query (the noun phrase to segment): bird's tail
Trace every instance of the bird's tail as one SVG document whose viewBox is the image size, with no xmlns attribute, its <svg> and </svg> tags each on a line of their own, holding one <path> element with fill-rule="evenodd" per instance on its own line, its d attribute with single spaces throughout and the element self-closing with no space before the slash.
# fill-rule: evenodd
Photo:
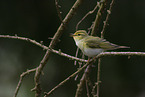
<svg viewBox="0 0 145 97">
<path fill-rule="evenodd" d="M 119 46 L 116 48 L 129 48 L 131 47 L 123 46 Z"/>
</svg>

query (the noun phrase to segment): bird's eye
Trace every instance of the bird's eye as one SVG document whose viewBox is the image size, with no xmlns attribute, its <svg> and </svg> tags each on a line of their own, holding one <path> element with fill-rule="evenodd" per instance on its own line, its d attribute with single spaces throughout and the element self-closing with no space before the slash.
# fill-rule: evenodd
<svg viewBox="0 0 145 97">
<path fill-rule="evenodd" d="M 78 34 L 79 37 L 81 34 Z"/>
</svg>

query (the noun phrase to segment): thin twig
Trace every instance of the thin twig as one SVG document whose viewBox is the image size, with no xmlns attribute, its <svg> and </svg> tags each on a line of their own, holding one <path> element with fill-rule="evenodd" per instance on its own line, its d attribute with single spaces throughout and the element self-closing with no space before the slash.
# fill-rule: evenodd
<svg viewBox="0 0 145 97">
<path fill-rule="evenodd" d="M 52 48 L 53 49 L 58 41 L 61 35 L 62 35 L 65 28 L 68 23 L 72 18 L 81 4 L 82 4 L 83 0 L 77 0 L 74 4 L 71 9 L 66 16 L 59 27 L 57 31 L 53 37 L 53 39 L 50 43 L 49 48 Z M 40 64 L 37 69 L 35 75 L 34 79 L 35 83 L 35 85 L 34 89 L 36 92 L 35 93 L 35 97 L 40 97 L 41 93 L 40 80 L 40 76 L 43 69 L 46 64 L 47 63 L 50 56 L 51 52 L 50 50 L 47 50 L 41 62 L 40 63 Z"/>
<path fill-rule="evenodd" d="M 106 1 L 104 0 L 99 1 L 101 2 L 97 2 L 97 6 L 94 8 L 97 8 L 99 6 L 100 7 L 96 16 L 95 23 L 94 21 L 93 27 L 91 33 L 91 35 L 94 35 L 95 32 L 97 32 L 100 22 L 102 14 L 102 12 L 105 6 L 105 4 L 107 0 Z M 90 64 L 86 69 L 81 79 L 77 89 L 76 92 L 75 97 L 81 97 L 82 92 L 85 81 L 85 77 L 87 76 L 90 71 Z M 82 22 L 83 19 L 86 18 L 87 14 L 78 24 L 79 25 L 80 22 Z M 77 27 L 76 25 L 76 29 L 77 29 L 78 25 Z"/>
<path fill-rule="evenodd" d="M 100 3 L 100 7 L 97 13 L 93 26 L 92 30 L 91 35 L 94 35 L 98 30 L 101 19 L 103 10 L 104 10 L 104 8 L 106 5 L 107 0 L 100 0 L 99 5 Z"/>
<path fill-rule="evenodd" d="M 107 13 L 106 20 L 104 22 L 103 28 L 101 32 L 101 38 L 104 38 L 104 33 L 106 32 L 104 32 L 107 25 L 107 23 L 109 19 L 109 17 L 111 13 L 114 2 L 114 0 L 112 0 L 111 4 L 110 2 L 110 7 L 108 11 L 107 9 L 108 15 Z"/>
<path fill-rule="evenodd" d="M 62 22 L 62 18 L 61 13 L 63 12 L 60 11 L 60 7 L 62 7 L 58 4 L 58 0 L 55 0 L 56 9 L 58 14 L 58 16 L 61 22 Z"/>
<path fill-rule="evenodd" d="M 97 58 L 101 58 L 107 56 L 145 56 L 145 52 L 102 52 L 104 53 L 100 53 L 100 54 L 95 57 Z"/>
<path fill-rule="evenodd" d="M 102 53 L 101 53 L 95 57 L 98 58 L 99 58 L 107 56 L 124 56 L 122 55 L 129 56 L 145 56 L 145 52 L 104 52 Z M 46 50 L 48 48 L 43 45 L 39 43 L 34 40 L 33 40 L 26 38 L 15 36 L 4 35 L 0 35 L 1 38 L 10 38 L 24 40 L 26 41 L 27 39 L 27 41 L 37 45 L 43 48 L 43 46 Z M 19 83 L 16 89 L 15 95 L 17 95 L 19 88 L 20 87 L 22 78 L 21 77 L 19 82 L 20 84 Z M 62 53 L 61 53 L 58 51 L 56 51 L 52 49 L 51 50 L 49 49 L 51 51 L 64 56 L 67 57 L 68 56 L 66 53 L 66 55 Z"/>
<path fill-rule="evenodd" d="M 95 11 L 98 7 L 99 6 L 99 2 L 97 2 L 97 4 L 94 8 L 94 9 L 90 11 L 77 23 L 76 28 L 76 32 L 78 29 L 78 27 L 80 24 L 86 17 L 95 12 Z M 76 58 L 78 56 L 79 48 L 77 48 L 75 56 Z M 77 61 L 74 61 L 74 65 L 78 64 L 77 63 Z M 92 25 L 93 25 L 93 24 L 92 23 Z M 92 29 L 92 26 L 91 27 Z"/>
<path fill-rule="evenodd" d="M 83 89 L 84 84 L 85 86 L 86 79 L 85 81 L 86 76 L 85 78 L 86 74 L 85 72 L 80 80 L 80 83 L 77 85 L 78 87 L 76 91 L 75 97 L 81 97 L 81 96 Z M 87 66 L 86 70 L 84 71 L 88 71 L 88 68 L 91 66 Z"/>
<path fill-rule="evenodd" d="M 96 91 L 95 90 L 97 86 L 97 81 L 92 88 L 92 92 L 91 92 L 93 96 L 94 97 L 96 97 Z"/>
<path fill-rule="evenodd" d="M 14 39 L 23 40 L 34 44 L 44 49 L 44 50 L 48 49 L 48 47 L 38 42 L 37 42 L 34 40 L 28 38 L 22 37 L 16 36 L 18 35 L 13 36 L 7 35 L 0 35 L 0 38 L 5 38 Z"/>
<path fill-rule="evenodd" d="M 13 97 L 16 97 L 20 88 L 24 77 L 28 74 L 36 71 L 35 67 L 34 69 L 28 70 L 27 71 L 22 73 L 20 76 L 20 77 L 19 81 L 15 90 L 15 93 Z"/>
<path fill-rule="evenodd" d="M 75 57 L 79 56 L 78 55 L 79 50 L 78 46 L 76 52 Z M 74 61 L 74 65 L 78 64 L 77 63 L 77 61 Z"/>
<path fill-rule="evenodd" d="M 61 82 L 47 93 L 46 92 L 44 97 L 46 97 L 53 93 L 53 92 L 65 83 L 77 74 L 83 70 L 87 67 L 89 63 L 87 63 L 82 67 L 80 68 L 74 73 L 68 77 L 63 81 Z"/>
<path fill-rule="evenodd" d="M 92 62 L 94 61 L 89 59 L 88 62 L 91 64 L 89 64 L 85 70 L 83 75 L 81 79 L 80 80 L 80 84 L 79 82 L 78 87 L 76 91 L 75 97 L 81 97 L 81 96 L 83 89 L 84 84 L 85 86 L 86 79 L 87 79 L 90 72 L 91 66 L 92 64 L 90 62 Z"/>
<path fill-rule="evenodd" d="M 76 60 L 82 62 L 87 62 L 87 60 L 81 59 L 78 58 L 77 60 L 77 58 L 64 53 L 53 49 L 48 49 L 48 47 L 44 45 L 43 45 L 40 43 L 34 40 L 28 38 L 15 36 L 5 35 L 0 35 L 0 38 L 4 38 L 17 39 L 26 41 L 34 44 L 44 49 L 47 49 L 52 52 L 63 56 L 68 58 Z M 121 55 L 132 56 L 145 56 L 145 52 L 104 52 L 100 53 L 100 54 L 96 56 L 96 58 L 100 57 L 109 56 L 117 56 L 115 55 L 119 56 L 117 55 L 123 56 Z"/>
<path fill-rule="evenodd" d="M 110 7 L 108 11 L 107 9 L 108 15 L 107 13 L 106 20 L 104 22 L 103 28 L 101 32 L 101 38 L 104 38 L 104 32 L 107 25 L 108 20 L 112 10 L 112 5 L 113 7 L 114 0 L 112 0 L 111 4 L 110 2 Z M 100 68 L 101 62 L 101 58 L 99 58 L 98 61 L 98 67 L 97 80 L 97 97 L 99 97 L 100 91 L 100 82 L 101 84 L 100 77 Z"/>
<path fill-rule="evenodd" d="M 101 58 L 107 56 L 124 56 L 122 55 L 129 56 L 145 56 L 145 52 L 105 52 L 101 53 L 94 58 Z M 47 93 L 45 93 L 47 96 L 51 94 L 58 88 L 68 81 L 69 79 L 73 77 L 80 72 L 87 66 L 89 66 L 85 64 L 83 67 L 82 67 L 77 71 L 71 75 L 66 79 L 60 83 Z M 90 62 L 93 62 L 93 60 L 90 60 Z M 96 85 L 95 85 L 94 89 L 95 89 Z M 94 92 L 94 90 L 92 91 Z M 97 84 L 98 84 L 98 83 L 97 82 Z M 95 93 L 93 93 L 93 94 L 94 94 Z M 45 95 L 45 97 L 46 97 L 46 96 Z M 79 97 L 79 96 L 78 95 L 78 97 Z"/>
<path fill-rule="evenodd" d="M 88 34 L 92 33 L 91 32 L 92 27 L 93 29 L 94 22 L 92 22 L 91 26 L 86 30 L 88 30 Z"/>
<path fill-rule="evenodd" d="M 101 83 L 100 78 L 100 68 L 101 62 L 101 58 L 98 58 L 98 65 L 97 78 L 97 97 L 99 97 L 100 84 Z"/>
<path fill-rule="evenodd" d="M 78 27 L 83 20 L 89 15 L 95 12 L 96 8 L 97 9 L 99 5 L 98 1 L 97 4 L 94 8 L 94 9 L 90 11 L 77 23 L 76 28 L 76 32 L 78 29 Z"/>
<path fill-rule="evenodd" d="M 89 89 L 88 84 L 88 80 L 86 78 L 86 85 L 87 97 L 90 97 Z"/>
<path fill-rule="evenodd" d="M 75 60 L 81 62 L 87 62 L 87 60 L 86 60 L 72 56 L 67 54 L 53 49 L 49 49 L 50 51 L 59 55 L 69 58 L 71 60 Z"/>
<path fill-rule="evenodd" d="M 87 60 L 81 59 L 67 54 L 60 51 L 59 51 L 52 49 L 49 48 L 41 43 L 38 42 L 29 38 L 22 37 L 16 36 L 4 35 L 0 35 L 0 38 L 5 38 L 14 39 L 23 40 L 34 44 L 44 49 L 44 50 L 48 50 L 56 54 L 69 58 L 69 59 L 78 61 L 83 62 L 87 62 Z"/>
</svg>

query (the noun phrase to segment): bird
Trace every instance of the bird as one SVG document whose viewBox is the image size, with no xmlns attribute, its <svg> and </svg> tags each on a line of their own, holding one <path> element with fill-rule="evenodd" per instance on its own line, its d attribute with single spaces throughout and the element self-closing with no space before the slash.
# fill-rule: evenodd
<svg viewBox="0 0 145 97">
<path fill-rule="evenodd" d="M 105 40 L 105 39 L 98 37 L 88 35 L 88 33 L 84 30 L 79 30 L 77 31 L 73 34 L 71 35 L 73 38 L 75 42 L 79 49 L 81 49 L 81 50 L 84 54 L 85 55 L 89 57 L 94 57 L 102 52 L 106 51 L 107 50 L 112 50 L 122 48 L 131 48 L 126 46 L 121 46 L 111 43 L 110 42 Z"/>
</svg>

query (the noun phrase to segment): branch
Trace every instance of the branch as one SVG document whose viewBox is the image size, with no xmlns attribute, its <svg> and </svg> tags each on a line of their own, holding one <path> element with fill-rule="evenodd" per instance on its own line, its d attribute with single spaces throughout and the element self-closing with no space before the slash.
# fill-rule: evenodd
<svg viewBox="0 0 145 97">
<path fill-rule="evenodd" d="M 97 81 L 92 88 L 92 92 L 91 93 L 93 96 L 94 97 L 96 96 L 96 94 L 95 90 L 97 86 Z"/>
<path fill-rule="evenodd" d="M 100 84 L 101 83 L 100 78 L 100 68 L 101 62 L 101 58 L 99 58 L 98 61 L 98 66 L 97 79 L 97 96 L 95 97 L 99 97 Z M 95 96 L 95 95 L 94 94 L 94 96 Z"/>
<path fill-rule="evenodd" d="M 52 51 L 52 52 L 65 57 L 69 58 L 69 59 L 78 61 L 82 62 L 86 62 L 88 61 L 80 58 L 79 58 L 66 54 L 62 52 L 51 49 L 49 50 Z"/>
<path fill-rule="evenodd" d="M 91 66 L 91 64 L 89 64 L 86 69 L 81 79 L 79 85 L 78 83 L 78 88 L 77 88 L 75 97 L 81 97 L 81 95 L 83 91 L 83 87 L 85 84 L 87 78 L 90 72 Z"/>
<path fill-rule="evenodd" d="M 54 53 L 68 58 L 74 60 L 82 62 L 87 62 L 87 60 L 81 59 L 67 54 L 60 51 L 55 50 L 53 49 L 49 49 L 47 46 L 43 45 L 40 43 L 34 40 L 28 38 L 15 36 L 5 35 L 0 35 L 0 38 L 4 38 L 17 39 L 26 41 L 34 44 L 44 49 L 46 49 Z M 95 57 L 97 58 L 107 56 L 114 56 L 119 55 L 120 56 L 124 55 L 129 56 L 144 56 L 145 54 L 144 52 L 103 52 L 101 53 Z"/>
<path fill-rule="evenodd" d="M 47 46 L 43 45 L 40 43 L 34 40 L 28 38 L 22 37 L 18 37 L 17 35 L 13 36 L 7 35 L 0 35 L 0 38 L 5 38 L 14 39 L 23 40 L 29 42 L 38 46 L 44 49 L 46 49 L 52 52 L 65 57 L 69 58 L 69 59 L 78 61 L 83 62 L 87 62 L 87 60 L 82 59 L 72 56 L 69 55 L 64 53 L 59 50 L 59 51 L 53 49 L 49 49 Z M 31 69 L 33 70 L 29 70 L 27 71 L 22 74 L 21 73 L 20 79 L 18 83 L 17 88 L 16 88 L 14 97 L 16 97 L 22 82 L 23 78 L 26 74 L 28 74 L 33 71 L 36 71 L 36 69 Z M 33 92 L 33 89 L 32 90 Z"/>
<path fill-rule="evenodd" d="M 103 11 L 106 4 L 107 0 L 100 0 L 100 2 L 97 2 L 96 8 L 99 6 L 100 7 L 97 13 L 95 21 L 93 25 L 93 26 L 92 30 L 91 35 L 94 35 L 95 32 L 97 32 L 101 19 L 102 15 L 102 11 Z M 81 97 L 82 92 L 83 88 L 83 87 L 85 84 L 85 80 L 87 77 L 87 76 L 90 72 L 90 66 L 89 64 L 88 69 L 86 69 L 81 79 L 77 89 L 75 97 Z"/>
<path fill-rule="evenodd" d="M 86 17 L 95 12 L 96 8 L 97 9 L 99 5 L 98 1 L 97 4 L 94 8 L 94 9 L 90 11 L 77 23 L 76 28 L 76 32 L 78 29 L 78 27 L 80 24 Z M 79 48 L 77 48 L 75 56 L 76 58 L 78 56 Z M 76 63 L 78 62 L 74 61 L 74 65 L 78 64 Z M 91 25 L 91 27 L 92 27 L 92 26 Z"/>
<path fill-rule="evenodd" d="M 59 27 L 57 31 L 53 37 L 52 41 L 50 43 L 49 48 L 54 48 L 58 40 L 62 34 L 66 26 L 71 19 L 74 15 L 79 7 L 83 1 L 84 0 L 77 0 L 73 6 L 64 19 Z M 41 62 L 40 63 L 40 64 L 37 69 L 35 75 L 34 79 L 35 83 L 34 91 L 35 90 L 36 91 L 35 96 L 36 97 L 40 97 L 41 91 L 40 83 L 39 79 L 40 81 L 40 76 L 42 71 L 48 60 L 50 56 L 51 52 L 50 50 L 47 50 Z"/>
<path fill-rule="evenodd" d="M 96 18 L 94 22 L 92 30 L 91 35 L 94 35 L 98 30 L 101 19 L 102 15 L 102 10 L 103 12 L 104 8 L 106 5 L 107 0 L 102 0 L 99 2 L 100 6 L 100 7 L 96 16 Z"/>
<path fill-rule="evenodd" d="M 102 53 L 101 53 L 95 57 L 97 58 L 101 58 L 107 56 L 124 56 L 122 55 L 127 56 L 145 56 L 145 52 L 104 52 Z"/>
<path fill-rule="evenodd" d="M 111 13 L 114 2 L 114 0 L 112 0 L 110 4 L 110 7 L 108 11 L 107 9 L 108 15 L 107 13 L 106 20 L 104 22 L 103 28 L 101 32 L 101 38 L 104 38 L 104 32 L 107 25 L 107 23 L 109 19 L 109 17 Z M 98 61 L 98 67 L 97 80 L 97 94 L 95 95 L 93 95 L 99 97 L 100 91 L 100 82 L 101 84 L 100 77 L 100 72 L 101 68 L 100 70 L 101 65 L 100 67 L 101 63 L 101 58 L 99 58 Z"/>
<path fill-rule="evenodd" d="M 100 68 L 101 62 L 101 58 L 107 56 L 123 56 L 121 55 L 130 56 L 128 57 L 133 56 L 145 56 L 145 52 L 106 52 L 102 53 L 96 56 L 97 59 L 98 57 L 98 67 L 97 80 L 97 96 L 95 97 L 99 97 L 99 89 L 101 81 L 100 80 Z"/>
<path fill-rule="evenodd" d="M 80 72 L 90 64 L 91 61 L 92 63 L 96 57 L 97 58 L 101 58 L 107 56 L 124 56 L 122 55 L 129 56 L 145 56 L 145 52 L 105 52 L 101 53 L 94 58 L 94 59 L 90 60 L 89 63 L 87 63 L 77 71 L 71 75 L 63 81 L 61 82 L 47 93 L 46 92 L 44 97 L 46 97 L 51 94 L 57 89 L 64 84 L 73 77 Z M 88 71 L 87 70 L 89 69 L 86 69 L 86 74 Z M 99 78 L 98 78 L 98 80 L 101 80 Z M 98 72 L 100 72 L 99 70 Z M 97 81 L 99 82 L 101 81 L 99 81 Z"/>
<path fill-rule="evenodd" d="M 41 44 L 42 43 L 37 42 L 34 40 L 28 38 L 22 37 L 16 36 L 18 35 L 13 36 L 7 35 L 0 35 L 0 38 L 5 38 L 14 39 L 23 40 L 29 42 L 38 46 L 44 49 L 44 50 L 48 49 L 48 47 Z"/>
<path fill-rule="evenodd" d="M 108 11 L 107 9 L 108 15 L 107 13 L 106 20 L 104 22 L 103 28 L 101 32 L 101 38 L 104 38 L 104 32 L 107 25 L 107 23 L 109 19 L 109 17 L 111 13 L 114 2 L 114 0 L 112 0 L 111 4 L 110 2 L 110 7 Z"/>
<path fill-rule="evenodd" d="M 24 77 L 28 74 L 36 71 L 36 69 L 30 69 L 32 70 L 27 70 L 27 71 L 22 73 L 20 76 L 20 78 L 16 88 L 15 93 L 13 97 L 16 97 L 20 88 L 21 85 Z"/>
<path fill-rule="evenodd" d="M 61 22 L 62 22 L 62 20 L 61 13 L 62 13 L 59 8 L 62 7 L 58 4 L 58 0 L 55 0 L 56 10 L 57 10 L 58 16 Z"/>
<path fill-rule="evenodd" d="M 68 77 L 63 81 L 61 82 L 47 93 L 46 92 L 44 97 L 46 97 L 53 93 L 54 91 L 64 84 L 70 79 L 76 75 L 87 67 L 89 63 L 89 60 L 84 66 L 80 68 L 74 73 Z"/>
<path fill-rule="evenodd" d="M 98 8 L 99 4 L 97 1 L 97 4 L 94 9 L 90 11 L 77 23 L 76 28 L 76 32 L 78 29 L 78 27 L 81 22 L 89 15 L 93 13 L 94 13 L 94 11 Z"/>
<path fill-rule="evenodd" d="M 87 60 L 80 59 L 66 54 L 61 52 L 62 51 L 57 51 L 52 49 L 48 49 L 49 48 L 39 43 L 34 40 L 32 40 L 28 38 L 21 37 L 15 36 L 4 35 L 0 35 L 0 38 L 9 38 L 22 40 L 32 43 L 41 47 L 44 49 L 47 49 L 51 51 L 52 52 L 68 58 L 83 62 L 87 62 Z M 129 56 L 145 56 L 145 52 L 103 52 L 101 53 L 95 57 L 97 58 L 101 58 L 107 56 L 124 56 L 122 55 Z M 35 72 L 36 68 L 35 70 L 33 69 L 31 69 L 31 70 L 27 70 L 29 71 L 23 73 L 20 78 L 19 82 L 15 91 L 15 93 L 14 97 L 16 97 L 19 89 L 21 85 L 23 78 L 25 75 L 25 74 L 29 74 L 31 71 L 32 70 L 32 73 L 33 71 L 34 70 Z M 67 81 L 72 77 L 74 77 L 72 76 L 68 78 L 67 79 L 67 80 L 61 83 L 53 89 L 52 89 L 51 93 L 52 92 L 56 89 L 62 85 L 60 84 L 63 84 Z M 73 75 L 75 75 L 79 72 L 82 71 L 80 69 L 76 72 L 77 73 Z M 84 68 L 86 67 L 81 67 Z"/>
<path fill-rule="evenodd" d="M 79 49 L 78 46 L 75 54 L 75 57 L 77 57 L 79 52 Z M 74 65 L 77 65 L 77 61 L 74 61 Z"/>
<path fill-rule="evenodd" d="M 86 85 L 87 97 L 90 97 L 89 89 L 88 84 L 88 79 L 86 79 Z"/>
<path fill-rule="evenodd" d="M 59 51 L 52 49 L 51 49 L 44 45 L 34 40 L 28 38 L 15 36 L 5 35 L 0 35 L 0 38 L 5 38 L 14 39 L 23 40 L 29 42 L 38 46 L 44 49 L 44 50 L 48 50 L 56 54 L 69 58 L 69 59 L 78 61 L 83 62 L 87 62 L 87 60 L 81 59 L 67 54 L 62 52 L 59 50 Z"/>
</svg>

